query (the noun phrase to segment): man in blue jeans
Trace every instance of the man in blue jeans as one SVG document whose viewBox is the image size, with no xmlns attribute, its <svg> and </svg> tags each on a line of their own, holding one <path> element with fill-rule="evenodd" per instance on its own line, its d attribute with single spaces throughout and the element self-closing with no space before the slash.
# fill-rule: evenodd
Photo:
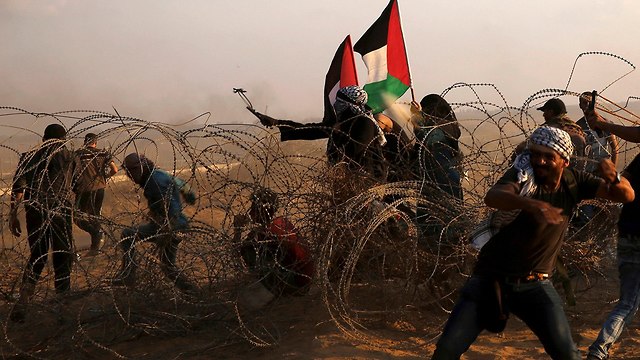
<svg viewBox="0 0 640 360">
<path fill-rule="evenodd" d="M 524 169 L 510 168 L 488 192 L 484 200 L 488 206 L 505 211 L 517 210 L 518 214 L 514 220 L 500 229 L 481 250 L 472 276 L 461 291 L 460 297 L 449 318 L 433 354 L 433 359 L 459 359 L 484 329 L 494 332 L 500 332 L 504 329 L 509 313 L 513 314 L 525 322 L 541 341 L 548 355 L 554 359 L 580 359 L 580 353 L 572 339 L 569 325 L 563 310 L 561 299 L 548 278 L 552 272 L 562 244 L 569 217 L 577 204 L 582 200 L 597 197 L 619 202 L 628 202 L 634 199 L 634 191 L 624 178 L 620 179 L 611 161 L 603 160 L 600 164 L 603 180 L 585 172 L 568 169 L 569 159 L 573 151 L 570 135 L 563 130 L 543 125 L 534 131 L 528 140 L 525 165 Z"/>
<path fill-rule="evenodd" d="M 135 242 L 140 241 L 149 241 L 156 244 L 160 253 L 161 269 L 169 279 L 173 281 L 177 288 L 186 292 L 195 292 L 195 285 L 190 282 L 176 264 L 176 257 L 180 239 L 175 235 L 188 229 L 190 223 L 182 211 L 181 195 L 188 204 L 194 204 L 196 199 L 194 194 L 189 188 L 185 182 L 156 167 L 154 163 L 143 155 L 132 153 L 126 156 L 122 166 L 125 170 L 128 177 L 137 184 L 142 187 L 144 195 L 148 202 L 150 222 L 124 229 L 119 244 L 123 251 L 122 265 L 119 274 L 111 281 L 115 285 L 121 285 L 130 286 L 135 284 L 135 277 L 137 266 L 135 259 Z"/>
<path fill-rule="evenodd" d="M 617 304 L 606 320 L 597 338 L 589 348 L 588 360 L 606 359 L 610 348 L 621 335 L 623 330 L 632 320 L 640 304 L 640 223 L 638 219 L 640 212 L 640 199 L 636 198 L 633 202 L 624 205 L 618 221 L 618 236 L 617 253 L 620 287 L 620 297 Z M 611 124 L 603 119 L 594 111 L 587 115 L 587 120 L 592 128 L 606 131 L 628 141 L 636 143 L 640 142 L 640 127 Z M 640 156 L 636 156 L 631 163 L 627 166 L 622 175 L 627 178 L 633 188 L 640 190 Z"/>
</svg>

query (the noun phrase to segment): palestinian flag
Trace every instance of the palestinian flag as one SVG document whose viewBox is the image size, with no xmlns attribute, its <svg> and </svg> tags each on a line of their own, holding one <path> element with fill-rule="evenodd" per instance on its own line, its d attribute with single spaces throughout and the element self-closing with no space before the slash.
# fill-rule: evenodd
<svg viewBox="0 0 640 360">
<path fill-rule="evenodd" d="M 345 39 L 340 45 L 335 54 L 325 78 L 324 95 L 324 112 L 323 123 L 329 126 L 333 126 L 336 121 L 336 115 L 333 105 L 336 99 L 337 92 L 340 88 L 353 85 L 358 85 L 356 66 L 351 41 L 350 34 Z"/>
<path fill-rule="evenodd" d="M 381 112 L 407 91 L 411 85 L 409 66 L 402 32 L 397 0 L 391 0 L 381 15 L 357 42 L 354 47 L 355 51 L 361 54 L 368 70 L 368 80 L 364 88 L 369 98 L 367 103 L 375 113 Z"/>
</svg>

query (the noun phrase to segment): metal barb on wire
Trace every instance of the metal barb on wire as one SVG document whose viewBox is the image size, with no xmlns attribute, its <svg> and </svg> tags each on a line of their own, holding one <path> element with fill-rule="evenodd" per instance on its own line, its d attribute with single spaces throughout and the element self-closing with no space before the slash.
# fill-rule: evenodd
<svg viewBox="0 0 640 360">
<path fill-rule="evenodd" d="M 247 106 L 247 108 L 253 111 L 255 109 L 254 108 L 251 102 L 245 94 L 247 91 L 242 88 L 233 88 L 233 92 L 238 94 L 245 103 Z"/>
</svg>

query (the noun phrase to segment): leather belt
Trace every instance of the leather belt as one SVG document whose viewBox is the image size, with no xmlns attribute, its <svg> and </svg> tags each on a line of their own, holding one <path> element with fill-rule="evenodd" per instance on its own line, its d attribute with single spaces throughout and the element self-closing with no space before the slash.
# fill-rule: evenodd
<svg viewBox="0 0 640 360">
<path fill-rule="evenodd" d="M 505 282 L 511 284 L 529 283 L 534 282 L 541 281 L 545 280 L 549 278 L 549 274 L 536 272 L 530 272 L 529 274 L 521 276 L 508 276 L 505 278 Z"/>
</svg>

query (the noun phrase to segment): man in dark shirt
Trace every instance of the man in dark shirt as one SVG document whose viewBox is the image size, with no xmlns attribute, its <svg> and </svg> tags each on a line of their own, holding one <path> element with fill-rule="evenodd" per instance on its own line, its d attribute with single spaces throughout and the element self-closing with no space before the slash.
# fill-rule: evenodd
<svg viewBox="0 0 640 360">
<path fill-rule="evenodd" d="M 580 354 L 571 337 L 570 329 L 558 294 L 548 278 L 553 271 L 570 215 L 579 201 L 597 197 L 619 202 L 628 202 L 634 200 L 634 192 L 627 180 L 619 177 L 612 163 L 608 159 L 601 162 L 602 180 L 587 173 L 567 168 L 573 149 L 569 133 L 546 125 L 534 130 L 528 141 L 527 148 L 530 168 L 524 173 L 534 175 L 526 179 L 517 169 L 511 167 L 487 193 L 484 201 L 488 206 L 502 210 L 520 210 L 513 221 L 499 230 L 481 250 L 473 275 L 465 285 L 437 344 L 433 359 L 459 359 L 484 328 L 495 333 L 503 330 L 509 313 L 513 313 L 527 324 L 540 340 L 549 356 L 554 359 L 580 359 Z M 526 185 L 527 196 L 521 195 Z"/>
<path fill-rule="evenodd" d="M 620 285 L 620 297 L 618 302 L 607 318 L 597 338 L 589 348 L 589 353 L 587 359 L 592 360 L 604 359 L 608 357 L 609 349 L 620 336 L 625 327 L 631 323 L 640 305 L 640 220 L 640 198 L 636 197 L 634 201 L 623 206 L 618 223 L 618 231 L 617 254 Z M 607 122 L 594 111 L 586 114 L 587 120 L 592 128 L 607 131 L 631 142 L 640 142 L 640 127 L 615 125 Z M 640 155 L 637 155 L 621 175 L 628 179 L 635 190 L 640 190 Z"/>
<path fill-rule="evenodd" d="M 411 113 L 417 141 L 414 153 L 416 157 L 417 172 L 422 180 L 423 184 L 421 188 L 423 195 L 429 196 L 430 188 L 423 183 L 429 183 L 458 199 L 463 200 L 463 195 L 461 181 L 461 170 L 462 154 L 460 150 L 458 141 L 461 135 L 461 131 L 454 111 L 446 100 L 437 94 L 427 94 L 419 104 L 412 102 Z"/>
<path fill-rule="evenodd" d="M 98 253 L 102 247 L 104 240 L 99 217 L 101 213 L 107 179 L 117 173 L 118 169 L 109 152 L 97 148 L 97 135 L 93 133 L 85 134 L 84 147 L 76 151 L 75 155 L 76 167 L 74 190 L 76 194 L 76 209 L 81 213 L 74 217 L 76 225 L 91 235 L 91 244 L 89 255 L 94 255 Z"/>
<path fill-rule="evenodd" d="M 251 109 L 252 113 L 266 126 L 277 126 L 280 131 L 281 141 L 296 140 L 314 140 L 328 138 L 326 154 L 330 164 L 334 165 L 343 162 L 352 170 L 362 170 L 377 180 L 386 181 L 388 167 L 382 147 L 386 144 L 386 139 L 380 125 L 366 105 L 368 97 L 366 92 L 361 88 L 355 85 L 342 88 L 337 92 L 334 108 L 336 115 L 335 121 L 327 120 L 320 123 L 303 124 L 288 120 L 275 119 Z"/>
<path fill-rule="evenodd" d="M 54 281 L 56 293 L 64 293 L 70 289 L 70 274 L 74 255 L 72 251 L 71 192 L 73 165 L 73 154 L 65 146 L 66 129 L 58 124 L 51 124 L 45 128 L 42 145 L 21 155 L 14 178 L 11 197 L 10 228 L 13 235 L 17 237 L 22 234 L 21 224 L 17 216 L 18 204 L 24 203 L 27 234 L 30 250 L 30 256 L 23 275 L 20 296 L 11 313 L 11 320 L 23 322 L 27 305 L 34 292 L 35 286 L 47 261 L 49 248 L 51 247 L 55 277 Z"/>
</svg>

